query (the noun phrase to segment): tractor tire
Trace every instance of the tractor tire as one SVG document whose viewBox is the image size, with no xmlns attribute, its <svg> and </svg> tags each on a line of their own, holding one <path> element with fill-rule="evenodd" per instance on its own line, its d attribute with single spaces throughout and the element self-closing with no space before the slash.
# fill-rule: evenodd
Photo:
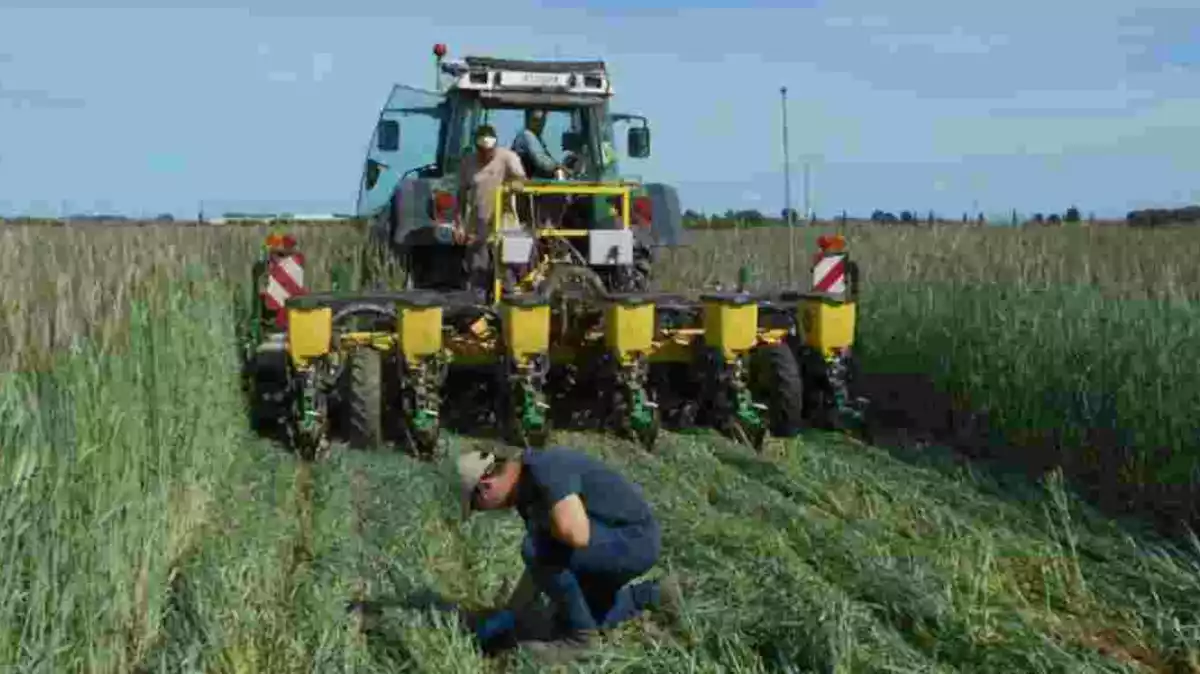
<svg viewBox="0 0 1200 674">
<path fill-rule="evenodd" d="M 634 248 L 634 263 L 632 273 L 632 292 L 647 292 L 651 289 L 653 271 L 654 257 L 653 249 L 647 246 L 641 245 Z"/>
<path fill-rule="evenodd" d="M 382 372 L 379 389 L 381 393 L 381 441 L 390 444 L 398 441 L 404 437 L 405 424 L 399 403 L 402 398 L 401 378 L 397 376 L 401 371 L 401 359 L 394 349 L 380 355 Z"/>
<path fill-rule="evenodd" d="M 786 342 L 762 346 L 755 350 L 752 360 L 752 371 L 757 397 L 767 405 L 768 424 L 771 434 L 777 437 L 794 437 L 804 428 L 804 387 L 800 367 L 795 354 Z"/>
<path fill-rule="evenodd" d="M 385 440 L 384 432 L 386 413 L 383 380 L 384 370 L 382 353 L 370 348 L 358 349 L 349 355 L 341 383 L 342 432 L 351 447 L 364 449 L 382 446 Z"/>
<path fill-rule="evenodd" d="M 288 399 L 289 391 L 286 355 L 281 351 L 270 351 L 260 352 L 256 350 L 251 352 L 244 368 L 244 377 L 251 429 L 260 436 L 273 438 L 281 436 L 284 426 L 283 422 L 290 410 Z"/>
</svg>

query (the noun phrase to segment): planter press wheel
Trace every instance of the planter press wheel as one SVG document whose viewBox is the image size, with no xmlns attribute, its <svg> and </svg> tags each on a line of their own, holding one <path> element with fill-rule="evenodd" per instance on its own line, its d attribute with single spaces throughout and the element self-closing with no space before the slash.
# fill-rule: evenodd
<svg viewBox="0 0 1200 674">
<path fill-rule="evenodd" d="M 342 408 L 342 429 L 350 446 L 357 448 L 368 448 L 381 446 L 385 438 L 384 430 L 383 355 L 374 349 L 362 348 L 349 353 L 340 383 Z"/>
<path fill-rule="evenodd" d="M 343 368 L 337 381 L 338 397 L 340 403 L 338 416 L 340 433 L 351 447 L 363 449 L 383 446 L 389 438 L 393 416 L 391 412 L 392 390 L 390 386 L 388 363 L 393 361 L 392 357 L 368 346 L 356 348 L 346 354 Z M 395 312 L 388 307 L 365 304 L 356 304 L 339 311 L 332 319 L 338 330 L 368 327 L 356 324 L 368 318 L 377 320 L 383 318 L 394 320 Z"/>
<path fill-rule="evenodd" d="M 751 362 L 751 373 L 754 393 L 767 405 L 768 422 L 771 434 L 777 437 L 794 437 L 804 428 L 804 387 L 799 364 L 794 352 L 786 342 L 776 344 L 768 344 L 755 349 Z"/>
</svg>

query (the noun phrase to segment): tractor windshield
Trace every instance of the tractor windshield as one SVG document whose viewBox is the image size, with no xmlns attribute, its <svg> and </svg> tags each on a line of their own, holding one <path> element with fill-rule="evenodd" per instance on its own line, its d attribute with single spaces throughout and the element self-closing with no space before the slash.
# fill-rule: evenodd
<svg viewBox="0 0 1200 674">
<path fill-rule="evenodd" d="M 592 180 L 598 179 L 602 173 L 600 145 L 602 131 L 597 121 L 604 118 L 603 106 L 599 104 L 568 106 L 509 104 L 497 101 L 479 101 L 470 114 L 461 115 L 462 128 L 458 136 L 461 145 L 459 156 L 473 151 L 471 144 L 475 129 L 484 124 L 490 125 L 496 130 L 500 145 L 516 150 L 520 138 L 527 127 L 527 113 L 535 110 L 535 115 L 541 117 L 540 129 L 536 118 L 533 123 L 534 134 L 526 136 L 524 146 L 535 165 L 543 161 L 549 165 L 567 166 L 575 179 Z"/>
</svg>

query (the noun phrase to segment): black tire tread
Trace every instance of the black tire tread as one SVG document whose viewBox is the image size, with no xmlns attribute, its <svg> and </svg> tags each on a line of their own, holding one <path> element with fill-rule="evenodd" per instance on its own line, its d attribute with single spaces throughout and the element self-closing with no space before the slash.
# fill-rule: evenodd
<svg viewBox="0 0 1200 674">
<path fill-rule="evenodd" d="M 381 446 L 384 441 L 383 355 L 374 349 L 364 348 L 350 354 L 346 366 L 343 391 L 343 405 L 345 417 L 343 428 L 348 444 L 356 448 L 369 448 Z"/>
<path fill-rule="evenodd" d="M 777 437 L 794 437 L 804 428 L 804 387 L 799 363 L 794 353 L 787 343 L 763 345 L 756 352 L 759 369 L 759 392 L 768 408 L 769 427 L 771 434 Z"/>
</svg>

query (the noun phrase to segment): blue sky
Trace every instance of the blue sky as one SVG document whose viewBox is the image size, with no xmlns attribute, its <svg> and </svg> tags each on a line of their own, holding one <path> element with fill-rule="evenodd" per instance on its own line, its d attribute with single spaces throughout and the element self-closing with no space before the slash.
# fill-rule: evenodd
<svg viewBox="0 0 1200 674">
<path fill-rule="evenodd" d="M 677 183 L 686 206 L 707 210 L 752 207 L 776 214 L 783 204 L 779 86 L 788 86 L 794 206 L 802 207 L 801 164 L 811 162 L 813 207 L 820 213 L 912 209 L 945 212 L 1061 211 L 1073 203 L 1102 217 L 1149 205 L 1200 203 L 1200 13 L 1193 0 L 1012 0 L 1000 4 L 954 0 L 811 0 L 693 3 L 652 0 L 439 1 L 241 2 L 213 0 L 205 10 L 139 0 L 93 3 L 46 0 L 35 9 L 0 0 L 0 212 L 98 211 L 192 216 L 203 199 L 210 210 L 348 211 L 353 206 L 364 149 L 376 115 L 393 82 L 431 86 L 430 44 L 445 41 L 454 55 L 491 54 L 517 57 L 602 57 L 611 64 L 620 108 L 652 117 L 655 156 L 630 168 L 647 178 Z"/>
</svg>

